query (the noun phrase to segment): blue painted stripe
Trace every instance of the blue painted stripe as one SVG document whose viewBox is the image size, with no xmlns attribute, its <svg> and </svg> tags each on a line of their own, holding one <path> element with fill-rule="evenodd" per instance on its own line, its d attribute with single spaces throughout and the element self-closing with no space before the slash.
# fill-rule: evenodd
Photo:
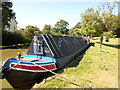
<svg viewBox="0 0 120 90">
<path fill-rule="evenodd" d="M 50 61 L 44 62 L 36 62 L 36 64 L 40 65 L 44 65 L 49 64 L 56 63 L 56 60 L 53 58 L 43 56 L 31 55 L 25 55 L 21 58 L 27 57 L 32 58 L 38 58 L 48 60 Z M 20 60 L 17 60 L 17 58 L 11 58 L 9 59 L 5 62 L 4 67 L 9 68 L 10 68 L 10 64 L 13 63 L 17 63 L 15 64 L 19 63 Z M 21 61 L 21 64 L 25 65 L 23 64 L 34 65 L 32 63 L 25 61 Z M 34 61 L 34 63 L 35 63 L 35 62 Z"/>
<path fill-rule="evenodd" d="M 56 62 L 56 59 L 49 57 L 42 56 L 32 55 L 24 55 L 23 57 L 36 58 L 38 58 L 48 60 L 55 62 Z"/>
</svg>

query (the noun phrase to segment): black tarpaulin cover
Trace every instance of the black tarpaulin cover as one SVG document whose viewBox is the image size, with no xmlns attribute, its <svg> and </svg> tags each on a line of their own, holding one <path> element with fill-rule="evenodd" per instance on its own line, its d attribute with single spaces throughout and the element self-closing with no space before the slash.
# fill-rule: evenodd
<svg viewBox="0 0 120 90">
<path fill-rule="evenodd" d="M 86 44 L 84 40 L 83 41 L 82 37 L 79 37 L 65 36 L 51 35 L 47 34 L 36 34 L 33 39 L 30 45 L 28 52 L 28 54 L 33 54 L 33 55 L 35 54 L 49 56 L 56 58 L 65 57 L 75 53 L 76 52 L 81 49 L 85 46 L 86 46 Z"/>
</svg>

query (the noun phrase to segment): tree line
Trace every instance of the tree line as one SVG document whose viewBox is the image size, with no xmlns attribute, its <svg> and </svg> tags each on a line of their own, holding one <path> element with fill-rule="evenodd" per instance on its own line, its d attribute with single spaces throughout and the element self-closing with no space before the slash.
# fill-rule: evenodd
<svg viewBox="0 0 120 90">
<path fill-rule="evenodd" d="M 118 2 L 112 2 L 114 3 L 107 2 L 105 3 L 104 3 L 100 6 L 96 10 L 92 8 L 88 8 L 86 11 L 81 14 L 81 18 L 82 20 L 75 25 L 70 31 L 71 36 L 72 35 L 79 36 L 85 34 L 85 35 L 98 36 L 114 37 L 119 37 L 120 35 L 120 22 L 118 17 L 120 16 L 118 15 L 113 14 L 114 11 L 116 6 L 118 5 Z"/>
<path fill-rule="evenodd" d="M 10 19 L 11 18 L 15 18 L 15 14 L 11 9 L 12 5 L 12 2 L 9 6 L 9 4 L 2 4 L 4 9 L 7 5 L 7 9 L 9 10 L 3 9 L 2 13 L 3 13 L 3 17 L 7 19 L 3 19 L 3 23 L 4 22 L 2 26 L 2 38 L 3 40 L 2 44 L 5 45 L 11 45 L 21 43 L 30 43 L 32 39 L 35 34 L 44 34 L 61 35 L 79 36 L 84 35 L 98 36 L 113 37 L 119 37 L 120 35 L 120 23 L 118 19 L 119 15 L 117 15 L 113 14 L 115 7 L 118 3 L 119 2 L 112 2 L 114 3 L 107 2 L 105 3 L 103 3 L 100 7 L 99 5 L 98 9 L 89 8 L 84 12 L 81 15 L 81 21 L 77 23 L 74 27 L 70 29 L 68 28 L 69 24 L 68 22 L 62 19 L 61 19 L 58 21 L 56 23 L 53 28 L 51 25 L 48 25 L 46 23 L 42 31 L 38 27 L 30 25 L 26 26 L 26 28 L 25 29 L 13 30 L 9 31 L 5 30 L 4 31 L 5 27 L 9 27 L 9 23 L 7 23 Z M 10 9 L 11 11 L 12 12 L 8 12 Z M 5 14 L 10 14 L 8 15 L 4 15 Z M 5 10 L 7 11 L 4 11 Z"/>
<path fill-rule="evenodd" d="M 67 34 L 69 30 L 68 28 L 67 28 L 69 24 L 68 23 L 68 22 L 62 19 L 60 21 L 56 22 L 55 26 L 54 28 L 49 25 L 45 24 L 44 28 L 42 29 L 44 30 L 41 30 L 36 26 L 29 25 L 25 27 L 25 29 L 20 28 L 19 30 L 13 30 L 15 29 L 11 30 L 2 30 L 2 43 L 3 47 L 5 45 L 11 45 L 16 44 L 20 43 L 18 44 L 30 43 L 33 38 L 34 35 L 37 34 L 45 34 L 60 35 Z"/>
</svg>

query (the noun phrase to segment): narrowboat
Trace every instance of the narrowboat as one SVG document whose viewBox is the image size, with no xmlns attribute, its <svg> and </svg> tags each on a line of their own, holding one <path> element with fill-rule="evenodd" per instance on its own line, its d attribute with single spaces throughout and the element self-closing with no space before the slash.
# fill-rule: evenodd
<svg viewBox="0 0 120 90">
<path fill-rule="evenodd" d="M 84 41 L 82 37 L 64 36 L 57 35 L 43 34 L 36 34 L 31 42 L 31 43 L 28 50 L 27 55 L 23 55 L 23 57 L 19 52 L 17 57 L 10 58 L 3 62 L 2 67 L 2 76 L 3 80 L 4 78 L 10 83 L 13 88 L 30 88 L 36 83 L 40 82 L 45 78 L 49 76 L 50 74 L 49 70 L 56 72 L 62 69 L 77 57 L 85 53 L 85 51 L 89 48 L 91 44 Z"/>
</svg>

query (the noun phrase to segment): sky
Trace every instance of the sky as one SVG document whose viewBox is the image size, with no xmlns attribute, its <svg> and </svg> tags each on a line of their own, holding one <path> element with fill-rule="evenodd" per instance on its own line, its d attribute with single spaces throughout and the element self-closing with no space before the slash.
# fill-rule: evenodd
<svg viewBox="0 0 120 90">
<path fill-rule="evenodd" d="M 28 25 L 31 25 L 39 27 L 42 30 L 45 24 L 50 24 L 53 28 L 57 21 L 60 21 L 58 20 L 63 19 L 69 23 L 69 28 L 71 28 L 75 26 L 81 19 L 81 17 L 80 15 L 88 8 L 92 8 L 97 9 L 98 5 L 99 5 L 106 1 L 114 1 L 112 0 L 102 0 L 104 1 L 98 0 L 11 0 L 13 4 L 12 10 L 16 13 L 16 20 L 18 23 L 18 28 L 24 28 Z"/>
</svg>

